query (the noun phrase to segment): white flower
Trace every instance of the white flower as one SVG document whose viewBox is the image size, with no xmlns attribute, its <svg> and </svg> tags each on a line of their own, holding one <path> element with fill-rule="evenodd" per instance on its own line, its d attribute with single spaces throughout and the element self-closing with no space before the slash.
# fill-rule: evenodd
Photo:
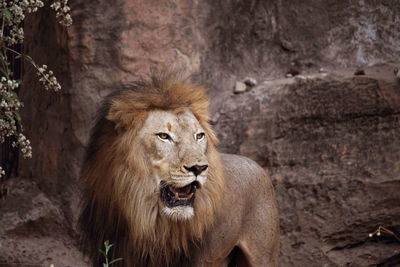
<svg viewBox="0 0 400 267">
<path fill-rule="evenodd" d="M 0 142 L 5 142 L 8 138 L 12 138 L 16 141 L 12 141 L 11 146 L 19 149 L 24 157 L 32 157 L 32 148 L 28 139 L 22 134 L 23 126 L 20 121 L 19 111 L 23 104 L 19 100 L 18 96 L 14 90 L 19 87 L 19 82 L 7 77 L 12 77 L 12 72 L 5 75 L 1 75 L 0 84 Z M 44 6 L 44 0 L 0 0 L 0 9 L 7 9 L 11 14 L 7 19 L 3 18 L 2 41 L 6 48 L 16 44 L 22 44 L 24 39 L 24 31 L 23 26 L 26 13 L 36 12 L 40 8 Z M 46 90 L 52 90 L 57 91 L 61 89 L 61 85 L 58 82 L 52 71 L 48 69 L 46 65 L 38 67 L 32 62 L 37 69 L 37 73 Z M 72 21 L 70 14 L 70 8 L 68 5 L 68 0 L 52 0 L 51 8 L 55 10 L 56 16 L 61 24 L 66 25 L 70 25 Z M 5 66 L 5 69 L 10 69 L 10 63 L 3 59 L 1 63 Z M 3 169 L 0 166 L 0 177 L 5 174 Z"/>
<path fill-rule="evenodd" d="M 38 70 L 37 75 L 40 77 L 39 80 L 44 86 L 46 90 L 49 90 L 50 89 L 54 91 L 59 91 L 61 88 L 61 86 L 54 75 L 53 71 L 49 70 L 48 72 L 47 70 L 47 66 L 45 65 L 44 65 L 40 68 L 38 68 Z"/>
<path fill-rule="evenodd" d="M 58 11 L 58 9 L 59 9 L 61 5 L 60 2 L 54 2 L 50 7 L 56 11 Z"/>
<path fill-rule="evenodd" d="M 4 169 L 0 166 L 0 178 L 4 176 L 5 174 L 5 173 Z"/>
</svg>

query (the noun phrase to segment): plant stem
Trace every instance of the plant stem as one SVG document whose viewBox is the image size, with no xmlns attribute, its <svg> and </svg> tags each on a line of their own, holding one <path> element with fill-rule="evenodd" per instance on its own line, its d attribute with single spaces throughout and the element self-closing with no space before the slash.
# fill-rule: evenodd
<svg viewBox="0 0 400 267">
<path fill-rule="evenodd" d="M 30 63 L 38 70 L 39 70 L 39 66 L 35 63 L 31 57 L 26 56 L 19 52 L 15 50 L 8 47 L 4 48 L 9 51 L 14 53 L 15 54 L 20 56 L 26 60 Z M 44 74 L 40 72 L 43 78 L 50 83 L 51 83 L 50 79 L 44 75 Z"/>
<path fill-rule="evenodd" d="M 6 50 L 7 48 L 3 39 L 4 33 L 4 27 L 5 17 L 3 13 L 2 18 L 2 25 L 1 29 L 0 36 L 1 45 L 3 49 L 2 49 L 4 52 L 4 61 L 1 62 L 3 66 L 4 70 L 6 73 L 7 79 L 9 79 L 10 72 L 8 68 L 7 61 L 8 63 Z"/>
<path fill-rule="evenodd" d="M 13 53 L 22 57 L 29 62 L 36 68 L 38 68 L 37 64 L 29 57 L 28 57 L 17 51 L 8 47 L 5 48 L 5 49 L 11 52 L 13 52 Z"/>
<path fill-rule="evenodd" d="M 386 228 L 382 226 L 379 226 L 378 230 L 379 232 L 379 230 L 395 237 L 395 240 L 396 238 L 399 242 L 400 241 L 400 237 L 399 237 L 393 232 Z"/>
<path fill-rule="evenodd" d="M 2 26 L 0 36 L 0 38 L 3 42 L 3 37 L 4 27 L 4 23 L 5 19 L 4 18 L 4 13 L 2 16 Z"/>
</svg>

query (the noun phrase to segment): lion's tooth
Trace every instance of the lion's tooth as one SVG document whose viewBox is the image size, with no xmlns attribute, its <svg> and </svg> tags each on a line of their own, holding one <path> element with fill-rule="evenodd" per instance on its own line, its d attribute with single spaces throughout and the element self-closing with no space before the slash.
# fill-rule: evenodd
<svg viewBox="0 0 400 267">
<path fill-rule="evenodd" d="M 189 200 L 193 197 L 194 193 L 192 193 L 194 192 L 190 193 L 187 197 L 188 201 Z"/>
<path fill-rule="evenodd" d="M 179 195 L 176 191 L 175 196 L 175 200 L 178 200 L 179 199 Z"/>
</svg>

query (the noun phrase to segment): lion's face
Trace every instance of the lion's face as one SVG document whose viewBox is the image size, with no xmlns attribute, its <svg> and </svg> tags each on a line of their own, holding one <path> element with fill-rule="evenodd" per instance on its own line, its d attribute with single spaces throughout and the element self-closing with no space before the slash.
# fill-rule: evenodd
<svg viewBox="0 0 400 267">
<path fill-rule="evenodd" d="M 147 159 L 153 167 L 150 179 L 157 193 L 157 201 L 162 215 L 174 220 L 187 220 L 193 217 L 195 212 L 196 190 L 201 190 L 202 186 L 207 182 L 208 162 L 206 153 L 207 147 L 207 135 L 197 119 L 189 109 L 187 109 L 179 113 L 175 114 L 169 111 L 164 111 L 158 110 L 149 112 L 148 116 L 141 129 L 138 133 L 138 139 L 143 145 Z"/>
</svg>

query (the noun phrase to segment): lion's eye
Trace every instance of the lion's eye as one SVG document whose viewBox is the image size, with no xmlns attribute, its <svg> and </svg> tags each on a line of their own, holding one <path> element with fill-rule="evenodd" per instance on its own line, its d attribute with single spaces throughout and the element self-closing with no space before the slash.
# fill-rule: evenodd
<svg viewBox="0 0 400 267">
<path fill-rule="evenodd" d="M 198 140 L 202 140 L 204 138 L 205 134 L 203 133 L 200 133 L 196 134 L 196 139 Z"/>
<path fill-rule="evenodd" d="M 158 133 L 157 135 L 160 139 L 165 140 L 169 140 L 170 138 L 170 136 L 168 134 L 164 133 Z"/>
</svg>

